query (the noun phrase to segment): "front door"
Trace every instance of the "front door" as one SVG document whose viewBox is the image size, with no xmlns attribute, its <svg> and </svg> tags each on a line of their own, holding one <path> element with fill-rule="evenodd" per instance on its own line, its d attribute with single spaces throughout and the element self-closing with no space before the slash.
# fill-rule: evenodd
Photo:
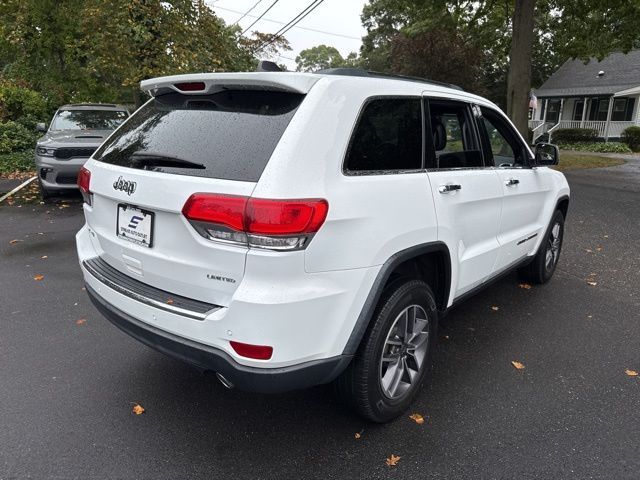
<svg viewBox="0 0 640 480">
<path fill-rule="evenodd" d="M 504 196 L 498 238 L 501 248 L 492 273 L 497 273 L 513 265 L 534 252 L 534 248 L 547 226 L 544 222 L 544 215 L 548 211 L 543 207 L 553 200 L 551 172 L 546 168 L 530 168 L 530 153 L 515 130 L 502 114 L 495 110 L 482 107 L 479 125 L 482 138 L 485 157 L 491 159 L 496 169 Z"/>
<path fill-rule="evenodd" d="M 438 222 L 438 238 L 449 246 L 452 263 L 452 299 L 465 293 L 482 283 L 490 272 L 498 256 L 499 244 L 497 240 L 503 191 L 497 172 L 492 166 L 485 166 L 477 130 L 470 107 L 467 103 L 430 99 L 426 103 L 428 133 L 427 138 L 426 164 Z"/>
</svg>

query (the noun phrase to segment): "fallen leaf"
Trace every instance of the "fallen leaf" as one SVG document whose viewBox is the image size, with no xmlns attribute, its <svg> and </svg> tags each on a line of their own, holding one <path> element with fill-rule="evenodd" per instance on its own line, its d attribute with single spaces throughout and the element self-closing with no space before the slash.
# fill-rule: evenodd
<svg viewBox="0 0 640 480">
<path fill-rule="evenodd" d="M 355 439 L 357 440 L 361 438 L 361 434 L 357 432 L 356 432 L 354 436 Z"/>
<path fill-rule="evenodd" d="M 593 281 L 587 281 L 587 284 L 591 286 L 596 286 L 597 284 L 597 282 Z"/>
<path fill-rule="evenodd" d="M 609 235 L 604 235 L 604 238 L 609 238 Z"/>
<path fill-rule="evenodd" d="M 49 257 L 47 255 L 43 255 L 42 257 L 41 255 L 41 259 L 46 259 Z"/>
<path fill-rule="evenodd" d="M 637 371 L 632 370 L 628 369 L 626 369 L 625 372 L 626 375 L 631 377 L 635 377 L 639 375 Z"/>
<path fill-rule="evenodd" d="M 170 305 L 174 303 L 173 299 L 170 298 L 165 302 Z"/>
<path fill-rule="evenodd" d="M 593 250 L 589 249 L 584 250 L 588 253 L 592 253 L 592 251 Z"/>
<path fill-rule="evenodd" d="M 137 404 L 135 404 L 132 410 L 132 414 L 133 413 L 136 415 L 140 415 L 144 413 L 145 411 L 145 410 L 141 405 Z"/>
<path fill-rule="evenodd" d="M 79 319 L 81 320 L 76 320 L 76 325 L 83 325 L 88 322 L 83 318 Z"/>
<path fill-rule="evenodd" d="M 14 239 L 12 240 L 10 240 L 9 243 L 11 244 L 15 244 L 23 240 Z"/>
<path fill-rule="evenodd" d="M 533 287 L 529 284 L 525 283 L 522 283 L 517 286 L 522 289 L 527 289 L 527 290 L 532 288 Z"/>
<path fill-rule="evenodd" d="M 37 275 L 36 275 L 32 278 L 36 281 L 39 281 L 43 279 L 44 277 L 43 275 L 39 274 Z"/>
<path fill-rule="evenodd" d="M 525 365 L 520 362 L 516 361 L 511 361 L 512 366 L 518 370 L 520 370 L 525 369 Z"/>
<path fill-rule="evenodd" d="M 413 420 L 415 423 L 420 425 L 424 423 L 424 419 L 422 415 L 417 413 L 415 413 L 409 416 L 409 418 Z"/>
<path fill-rule="evenodd" d="M 598 251 L 602 251 L 604 249 L 600 246 L 599 246 L 595 249 Z"/>
<path fill-rule="evenodd" d="M 390 467 L 392 466 L 396 466 L 399 461 L 401 458 L 400 456 L 396 456 L 393 454 L 392 453 L 390 457 L 386 459 L 386 465 Z"/>
<path fill-rule="evenodd" d="M 491 309 L 494 311 L 498 311 L 499 309 L 499 307 L 497 306 L 491 306 Z"/>
</svg>

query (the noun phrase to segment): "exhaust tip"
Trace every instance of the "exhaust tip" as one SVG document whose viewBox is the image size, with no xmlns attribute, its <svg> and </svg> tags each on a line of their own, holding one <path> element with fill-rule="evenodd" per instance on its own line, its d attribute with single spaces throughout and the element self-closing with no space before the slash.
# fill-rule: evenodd
<svg viewBox="0 0 640 480">
<path fill-rule="evenodd" d="M 215 373 L 215 374 L 217 378 L 224 387 L 228 389 L 233 389 L 234 387 L 233 383 L 231 382 L 218 372 Z"/>
</svg>

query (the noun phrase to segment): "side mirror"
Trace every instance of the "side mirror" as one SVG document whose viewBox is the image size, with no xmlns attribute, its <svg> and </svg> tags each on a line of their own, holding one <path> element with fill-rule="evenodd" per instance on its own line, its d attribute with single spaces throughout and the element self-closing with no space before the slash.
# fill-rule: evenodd
<svg viewBox="0 0 640 480">
<path fill-rule="evenodd" d="M 47 128 L 46 129 L 46 124 L 42 122 L 36 124 L 36 130 L 39 132 L 46 132 Z"/>
<path fill-rule="evenodd" d="M 536 165 L 543 166 L 549 166 L 558 165 L 559 161 L 559 150 L 557 146 L 552 144 L 546 143 L 538 143 L 535 147 L 535 157 Z"/>
</svg>

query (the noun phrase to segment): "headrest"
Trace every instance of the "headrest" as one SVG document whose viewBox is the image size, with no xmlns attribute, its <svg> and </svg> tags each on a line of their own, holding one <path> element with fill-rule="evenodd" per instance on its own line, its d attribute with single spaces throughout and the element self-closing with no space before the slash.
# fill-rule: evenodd
<svg viewBox="0 0 640 480">
<path fill-rule="evenodd" d="M 441 123 L 439 119 L 432 117 L 432 127 L 433 135 L 435 150 L 438 151 L 443 150 L 446 146 L 447 139 L 446 136 L 446 131 L 443 124 Z"/>
</svg>

